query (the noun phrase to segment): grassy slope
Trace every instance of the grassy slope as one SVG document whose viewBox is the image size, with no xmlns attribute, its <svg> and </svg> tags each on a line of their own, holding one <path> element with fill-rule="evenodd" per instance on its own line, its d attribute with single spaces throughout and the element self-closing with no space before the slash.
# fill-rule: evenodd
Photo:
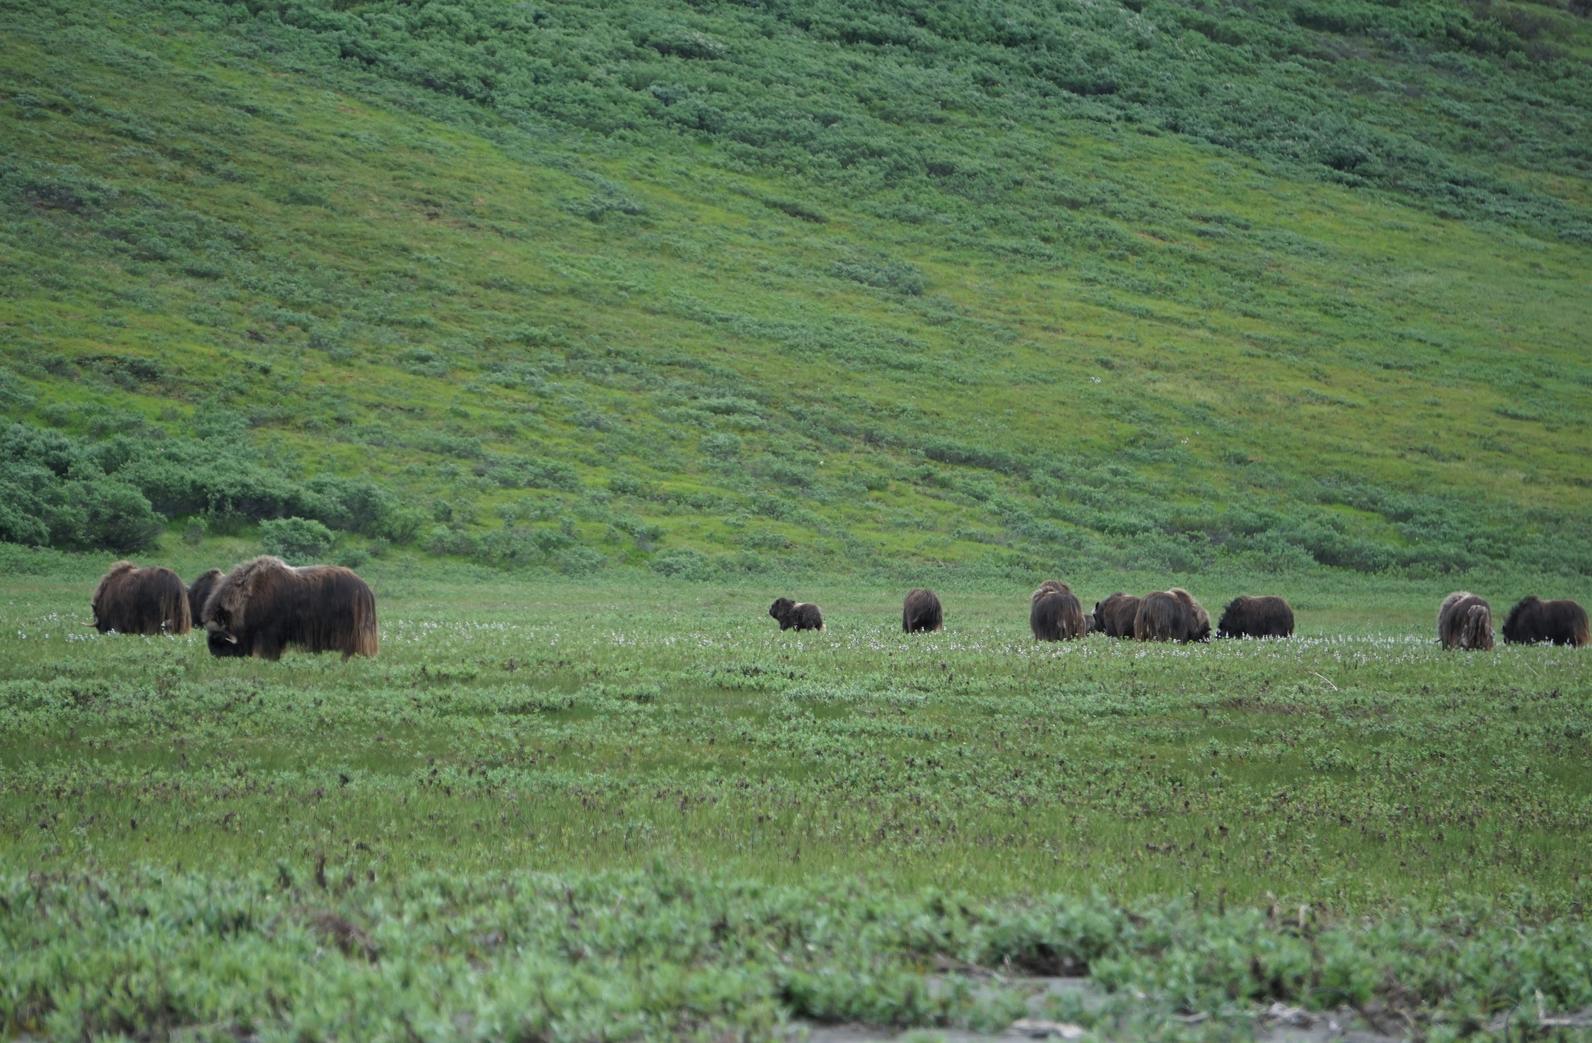
<svg viewBox="0 0 1592 1043">
<path fill-rule="evenodd" d="M 1219 546 L 1259 545 L 1250 564 L 1440 567 L 1444 546 L 1462 566 L 1504 560 L 1582 572 L 1587 562 L 1565 538 L 1588 507 L 1587 223 L 1584 157 L 1563 142 L 1586 128 L 1586 108 L 1563 97 L 1586 79 L 1585 64 L 1446 58 L 1442 47 L 1403 53 L 1356 36 L 1289 29 L 1344 53 L 1295 56 L 1298 82 L 1374 127 L 1404 120 L 1475 182 L 1474 197 L 1331 182 L 1320 165 L 1218 144 L 1221 127 L 1173 133 L 1071 94 L 1032 106 L 1035 79 L 948 94 L 922 113 L 928 63 L 728 10 L 669 13 L 744 50 L 715 65 L 628 43 L 587 79 L 627 96 L 703 75 L 709 97 L 758 96 L 757 69 L 827 70 L 837 111 L 881 136 L 854 169 L 789 170 L 788 151 L 750 149 L 719 132 L 681 133 L 675 106 L 595 132 L 556 110 L 526 114 L 499 96 L 479 105 L 418 88 L 387 68 L 326 58 L 324 34 L 241 17 L 242 9 L 194 3 L 195 20 L 115 5 L 88 25 L 71 14 L 8 10 L 0 120 L 21 205 L 5 223 L 3 322 L 16 414 L 99 434 L 129 426 L 122 410 L 180 429 L 199 408 L 246 413 L 260 449 L 296 471 L 369 472 L 465 527 L 558 528 L 615 561 L 686 548 L 722 552 L 735 567 L 848 564 L 902 557 L 1020 570 L 1073 560 L 1203 567 Z M 580 58 L 626 17 L 561 7 L 549 14 Z M 1200 36 L 1189 67 L 1251 69 L 1253 53 Z M 1585 22 L 1545 10 L 1570 52 L 1585 45 Z M 87 185 L 85 205 L 60 207 L 40 186 Z M 501 47 L 543 57 L 557 45 L 505 32 Z M 936 174 L 893 174 L 907 140 Z M 1254 52 L 1282 32 L 1274 17 L 1256 21 Z M 1515 75 L 1521 97 L 1476 97 Z M 1140 16 L 1174 37 L 1172 14 L 1152 8 Z M 1530 546 L 1514 560 L 1503 535 L 1518 526 Z"/>
</svg>

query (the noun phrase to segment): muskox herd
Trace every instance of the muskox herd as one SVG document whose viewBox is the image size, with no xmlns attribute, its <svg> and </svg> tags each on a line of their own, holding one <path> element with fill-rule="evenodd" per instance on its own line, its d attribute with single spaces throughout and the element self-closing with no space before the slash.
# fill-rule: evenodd
<svg viewBox="0 0 1592 1043">
<path fill-rule="evenodd" d="M 347 567 L 320 565 L 294 567 L 273 556 L 262 556 L 239 565 L 226 573 L 212 568 L 186 587 L 174 571 L 161 567 L 139 567 L 125 561 L 114 564 L 98 584 L 91 602 L 93 625 L 102 632 L 142 634 L 186 634 L 197 624 L 205 630 L 211 655 L 278 659 L 287 647 L 310 652 L 339 651 L 345 659 L 353 655 L 374 656 L 378 649 L 378 635 L 375 599 L 368 585 Z"/>
<path fill-rule="evenodd" d="M 1505 619 L 1503 630 L 1505 642 L 1526 644 L 1545 643 L 1578 647 L 1587 645 L 1591 639 L 1587 611 L 1574 600 L 1542 600 L 1533 594 L 1517 602 Z M 1490 604 L 1484 599 L 1465 590 L 1449 594 L 1440 605 L 1437 620 L 1438 639 L 1444 649 L 1491 650 L 1495 643 Z"/>
<path fill-rule="evenodd" d="M 1118 591 L 1095 603 L 1092 614 L 1085 614 L 1077 596 L 1062 581 L 1046 580 L 1031 594 L 1029 622 L 1035 640 L 1063 642 L 1097 631 L 1109 637 L 1142 641 L 1201 642 L 1212 638 L 1209 614 L 1188 591 L 1177 587 L 1136 597 Z M 1504 623 L 1504 636 L 1507 643 L 1544 643 L 1579 646 L 1589 644 L 1587 612 L 1572 600 L 1543 601 L 1534 595 L 1517 602 Z M 1281 596 L 1236 596 L 1225 608 L 1215 630 L 1216 638 L 1288 638 L 1295 633 L 1293 608 Z M 1494 644 L 1489 603 L 1473 594 L 1458 591 L 1444 599 L 1438 614 L 1438 637 L 1443 648 L 1490 649 Z M 936 593 L 919 587 L 907 593 L 902 610 L 902 629 L 909 633 L 937 631 L 943 628 L 943 609 Z M 825 624 L 819 606 L 782 597 L 775 601 L 767 614 L 779 621 L 781 629 L 822 630 Z"/>
</svg>

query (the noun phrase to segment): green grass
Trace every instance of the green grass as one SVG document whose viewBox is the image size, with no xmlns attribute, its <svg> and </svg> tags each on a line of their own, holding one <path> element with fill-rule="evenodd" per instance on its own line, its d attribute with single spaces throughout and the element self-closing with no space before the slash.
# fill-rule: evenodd
<svg viewBox="0 0 1592 1043">
<path fill-rule="evenodd" d="M 1025 576 L 1060 558 L 1096 566 L 1389 569 L 1420 575 L 1487 566 L 1580 575 L 1592 567 L 1577 527 L 1587 512 L 1587 248 L 1585 19 L 1533 7 L 1320 5 L 1198 12 L 1179 5 L 984 16 L 802 9 L 459 8 L 450 20 L 365 6 L 191 4 L 183 16 L 128 3 L 12 9 L 5 18 L 5 324 L 12 415 L 96 442 L 121 431 L 139 445 L 192 431 L 196 414 L 228 420 L 197 452 L 229 452 L 298 480 L 321 473 L 368 476 L 412 505 L 419 548 L 571 572 L 647 563 L 679 575 L 944 562 L 970 574 Z M 1115 94 L 1090 94 L 1064 54 L 1117 81 Z"/>
<path fill-rule="evenodd" d="M 1109 1003 L 1086 1020 L 1106 1036 L 1178 1030 L 1174 1013 L 1210 1012 L 1223 1032 L 1247 1032 L 1273 998 L 1326 1010 L 1357 1005 L 1375 1024 L 1401 1010 L 1435 1036 L 1493 1024 L 1540 1030 L 1531 989 L 1546 988 L 1548 1013 L 1584 1007 L 1588 837 L 1592 835 L 1592 699 L 1579 650 L 1507 647 L 1490 654 L 1442 653 L 1430 634 L 1434 599 L 1418 585 L 1328 578 L 1293 589 L 1300 639 L 1171 648 L 1105 640 L 1038 646 L 1027 636 L 1024 591 L 944 588 L 946 632 L 909 638 L 899 633 L 897 591 L 841 580 L 801 588 L 826 608 L 825 633 L 782 633 L 764 615 L 771 592 L 645 579 L 524 584 L 379 561 L 366 570 L 381 593 L 382 653 L 372 661 L 291 655 L 279 663 L 210 659 L 200 640 L 103 637 L 76 624 L 91 578 L 83 563 L 22 557 L 0 605 L 0 873 L 14 873 L 0 909 L 0 939 L 27 968 L 8 992 L 13 1031 L 124 1025 L 115 1017 L 334 1035 L 398 1032 L 404 1018 L 464 1018 L 449 1035 L 496 1035 L 501 1003 L 541 986 L 584 998 L 524 1009 L 550 1039 L 658 1037 L 709 1028 L 757 1038 L 788 1018 L 999 1027 L 1021 1012 L 1020 997 L 924 994 L 924 973 L 944 963 L 1088 974 Z M 537 908 L 571 888 L 605 911 L 556 929 Z M 828 939 L 795 956 L 762 902 Z M 1255 580 L 1229 576 L 1193 591 L 1213 607 Z M 671 948 L 676 929 L 713 936 L 703 949 Z M 839 939 L 871 922 L 884 934 L 849 949 Z M 281 1001 L 268 1009 L 253 998 L 268 979 Z M 1116 583 L 1071 577 L 1090 598 Z M 600 1030 L 574 1010 L 616 1018 Z"/>
</svg>

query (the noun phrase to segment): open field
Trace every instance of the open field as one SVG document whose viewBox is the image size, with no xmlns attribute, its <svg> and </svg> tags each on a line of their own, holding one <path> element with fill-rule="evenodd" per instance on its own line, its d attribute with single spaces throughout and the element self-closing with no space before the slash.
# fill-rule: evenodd
<svg viewBox="0 0 1592 1043">
<path fill-rule="evenodd" d="M 422 1015 L 407 990 L 442 989 L 423 1011 L 491 1036 L 495 993 L 538 981 L 635 1018 L 601 1030 L 552 1018 L 542 1038 L 619 1038 L 699 1027 L 758 1035 L 785 1017 L 1000 1027 L 1022 1008 L 1012 995 L 921 993 L 926 972 L 964 964 L 1089 977 L 1151 999 L 1087 1014 L 1102 1032 L 1193 1031 L 1171 1013 L 1214 1012 L 1225 1031 L 1248 1032 L 1260 1001 L 1405 1010 L 1426 1029 L 1485 1023 L 1543 987 L 1552 1012 L 1588 1007 L 1587 868 L 1592 851 L 1592 692 L 1583 651 L 1509 647 L 1490 654 L 1442 654 L 1429 631 L 1438 590 L 1328 576 L 1279 581 L 1299 610 L 1299 640 L 1156 648 L 1102 639 L 1038 647 L 1027 636 L 1025 591 L 945 589 L 947 631 L 909 639 L 898 632 L 899 590 L 831 580 L 791 590 L 825 604 L 829 631 L 782 634 L 764 614 L 774 592 L 653 580 L 520 583 L 391 565 L 368 569 L 381 593 L 382 654 L 371 661 L 290 655 L 279 663 L 210 659 L 200 639 L 102 637 L 80 626 L 92 571 L 13 575 L 0 601 L 0 864 L 9 872 L 0 939 L 30 953 L 28 1015 L 36 1026 L 68 982 L 157 973 L 162 951 L 221 994 L 166 999 L 175 1025 L 224 992 L 254 1026 L 322 1025 L 333 1035 Z M 248 1005 L 259 959 L 316 967 L 283 980 L 279 1009 Z M 59 966 L 39 955 L 34 918 L 48 908 L 74 958 Z M 56 1024 L 107 1024 L 122 999 L 110 987 Z M 1192 585 L 1211 608 L 1253 579 Z M 1343 993 L 1338 956 L 1365 969 L 1364 995 Z M 383 998 L 348 999 L 380 980 Z M 150 948 L 126 952 L 129 930 Z M 132 925 L 128 907 L 157 910 Z"/>
</svg>

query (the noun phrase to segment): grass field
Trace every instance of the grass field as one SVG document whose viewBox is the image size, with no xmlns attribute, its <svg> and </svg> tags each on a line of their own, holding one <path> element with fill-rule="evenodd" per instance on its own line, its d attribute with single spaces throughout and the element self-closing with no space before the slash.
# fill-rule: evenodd
<svg viewBox="0 0 1592 1043">
<path fill-rule="evenodd" d="M 782 633 L 764 614 L 773 591 L 651 580 L 524 583 L 394 565 L 368 569 L 381 594 L 382 651 L 374 661 L 291 655 L 279 663 L 210 659 L 201 640 L 105 637 L 79 626 L 92 576 L 80 563 L 32 560 L 38 575 L 14 574 L 0 603 L 0 862 L 9 874 L 0 919 L 17 975 L 9 983 L 10 1029 L 125 1028 L 149 1017 L 208 1032 L 431 1035 L 417 1017 L 486 1037 L 508 1032 L 500 1004 L 530 988 L 555 990 L 519 1016 L 528 1038 L 583 1039 L 669 1034 L 756 1039 L 792 1018 L 999 1027 L 1022 1010 L 1018 989 L 926 991 L 925 975 L 963 966 L 1088 975 L 1108 1002 L 1059 1012 L 1107 1036 L 1196 1032 L 1177 1015 L 1214 1014 L 1210 1032 L 1247 1034 L 1273 999 L 1319 1009 L 1358 1006 L 1387 1031 L 1538 1030 L 1542 1013 L 1574 1014 L 1589 1005 L 1592 699 L 1582 651 L 1510 647 L 1475 655 L 1440 652 L 1430 632 L 1438 588 L 1327 577 L 1294 581 L 1300 639 L 1169 648 L 1091 639 L 1044 647 L 1027 636 L 1025 590 L 942 589 L 948 629 L 910 638 L 899 633 L 899 591 L 831 581 L 801 587 L 826 607 L 825 633 Z M 1238 577 L 1192 588 L 1211 606 L 1255 581 Z M 1122 585 L 1073 577 L 1087 597 Z"/>
</svg>

